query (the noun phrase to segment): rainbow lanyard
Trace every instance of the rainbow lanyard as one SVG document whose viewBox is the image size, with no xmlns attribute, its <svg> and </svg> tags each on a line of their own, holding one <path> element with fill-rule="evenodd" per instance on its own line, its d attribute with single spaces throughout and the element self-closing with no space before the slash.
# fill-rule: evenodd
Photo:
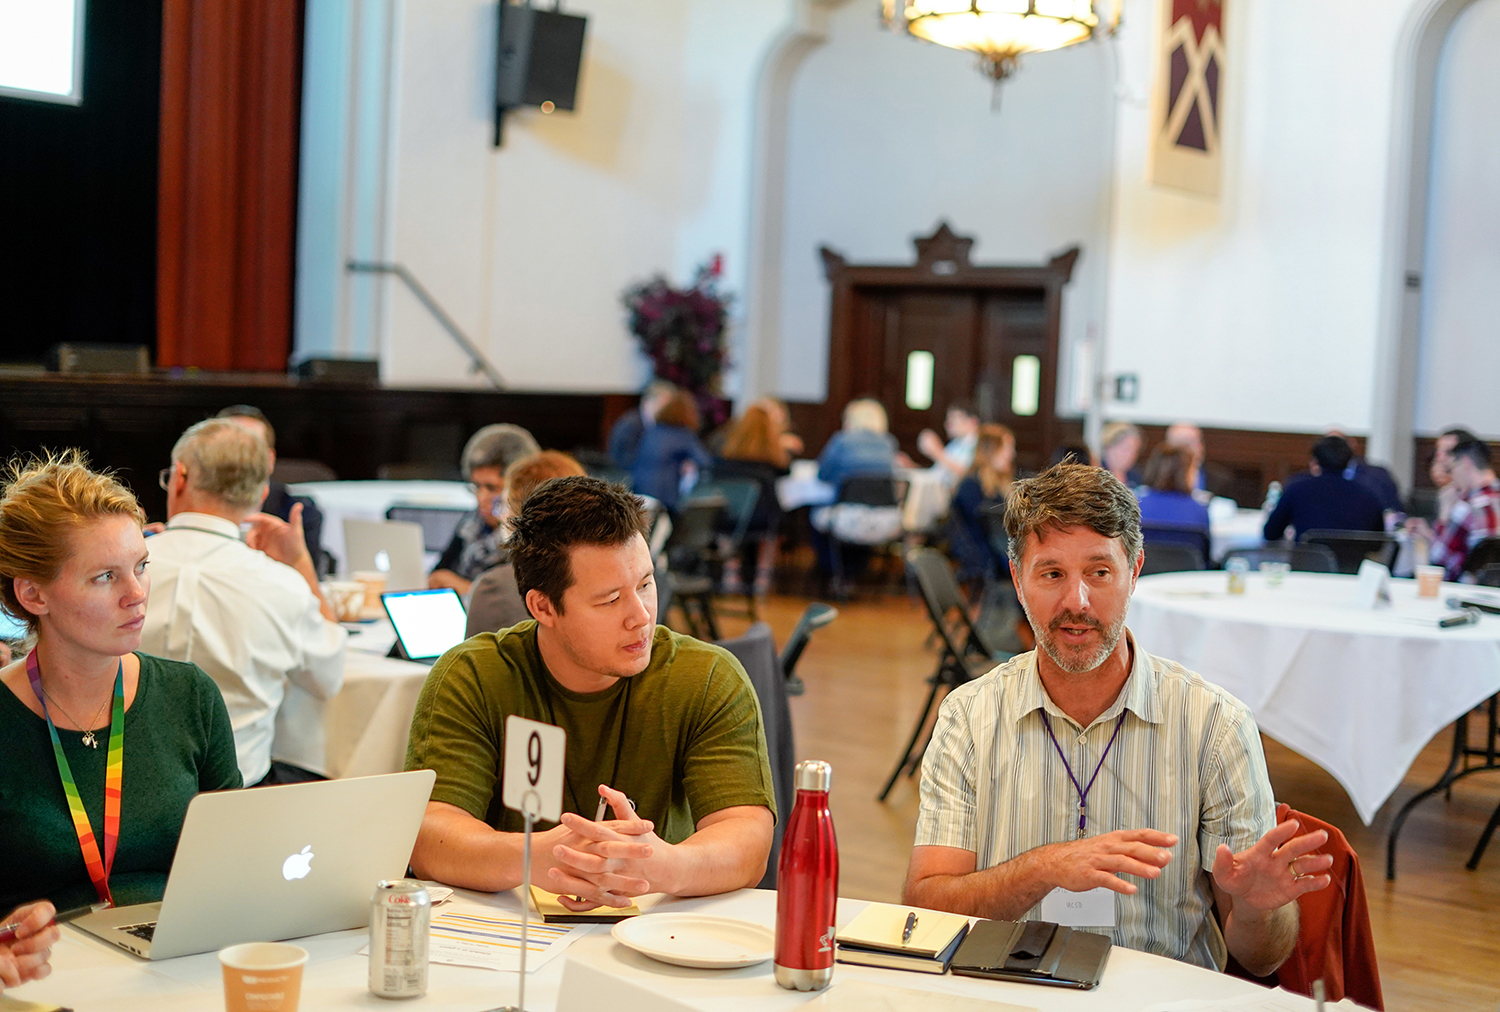
<svg viewBox="0 0 1500 1012">
<path fill-rule="evenodd" d="M 108 881 L 115 855 L 119 829 L 123 764 L 124 712 L 123 663 L 119 666 L 115 685 L 105 781 L 104 832 L 104 854 L 101 860 L 100 851 L 55 726 L 48 712 L 42 687 L 37 653 L 34 648 L 27 657 L 27 672 L 33 691 L 41 704 L 48 727 L 60 776 L 87 870 L 101 902 L 113 906 Z"/>
</svg>

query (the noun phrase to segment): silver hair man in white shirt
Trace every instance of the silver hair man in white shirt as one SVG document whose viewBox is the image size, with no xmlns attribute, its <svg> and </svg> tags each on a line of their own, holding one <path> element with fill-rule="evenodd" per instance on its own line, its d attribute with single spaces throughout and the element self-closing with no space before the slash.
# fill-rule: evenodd
<svg viewBox="0 0 1500 1012">
<path fill-rule="evenodd" d="M 275 742 L 278 715 L 290 685 L 316 700 L 330 699 L 342 686 L 346 636 L 321 593 L 301 527 L 301 505 L 294 505 L 290 522 L 257 511 L 266 494 L 270 467 L 269 451 L 260 436 L 227 419 L 210 419 L 190 427 L 173 447 L 171 467 L 163 471 L 162 482 L 168 497 L 168 523 L 147 542 L 152 585 L 141 648 L 150 654 L 197 663 L 215 680 L 224 696 L 234 730 L 239 763 L 245 784 L 292 782 L 321 776 L 321 726 L 316 720 L 291 722 L 291 726 L 312 728 L 312 741 Z M 272 762 L 273 744 L 278 755 L 296 756 L 301 765 Z M 242 540 L 241 524 L 249 524 Z"/>
<path fill-rule="evenodd" d="M 1014 486 L 1005 506 L 1013 579 L 1040 647 L 955 690 L 945 699 L 923 764 L 921 810 L 903 899 L 910 904 L 997 919 L 1040 919 L 1105 930 L 1119 944 L 1222 970 L 1229 953 L 1254 975 L 1270 974 L 1288 957 L 1297 939 L 1297 896 L 1328 886 L 1331 856 L 1312 853 L 1327 841 L 1325 831 L 1301 834 L 1295 820 L 1275 826 L 1274 803 L 1255 722 L 1245 705 L 1190 671 L 1138 649 L 1123 622 L 1144 557 L 1138 508 L 1132 492 L 1102 468 L 1064 463 Z"/>
</svg>

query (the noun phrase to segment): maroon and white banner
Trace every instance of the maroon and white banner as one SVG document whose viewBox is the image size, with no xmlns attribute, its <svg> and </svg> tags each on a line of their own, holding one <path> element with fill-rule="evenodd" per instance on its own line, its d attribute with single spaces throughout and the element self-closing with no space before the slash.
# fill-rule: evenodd
<svg viewBox="0 0 1500 1012">
<path fill-rule="evenodd" d="M 1225 73 L 1224 0 L 1161 0 L 1161 28 L 1157 40 L 1149 177 L 1152 183 L 1177 187 L 1212 196 L 1220 192 L 1222 85 Z"/>
</svg>

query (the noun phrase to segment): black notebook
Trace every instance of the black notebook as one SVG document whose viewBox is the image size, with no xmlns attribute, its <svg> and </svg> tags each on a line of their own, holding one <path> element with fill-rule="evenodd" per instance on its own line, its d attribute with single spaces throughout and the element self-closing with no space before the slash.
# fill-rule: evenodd
<svg viewBox="0 0 1500 1012">
<path fill-rule="evenodd" d="M 952 960 L 951 969 L 953 974 L 1091 990 L 1099 984 L 1112 943 L 1107 936 L 1073 929 L 1044 921 L 985 921 L 974 924 Z"/>
</svg>

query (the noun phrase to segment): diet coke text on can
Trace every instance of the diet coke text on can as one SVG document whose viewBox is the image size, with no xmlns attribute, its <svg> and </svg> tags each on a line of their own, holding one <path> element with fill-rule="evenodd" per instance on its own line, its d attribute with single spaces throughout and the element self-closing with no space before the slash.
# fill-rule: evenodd
<svg viewBox="0 0 1500 1012">
<path fill-rule="evenodd" d="M 425 994 L 428 982 L 428 953 L 431 904 L 429 894 L 421 882 L 411 879 L 381 880 L 373 893 L 369 933 L 369 989 L 372 994 L 384 998 L 415 998 Z"/>
</svg>

